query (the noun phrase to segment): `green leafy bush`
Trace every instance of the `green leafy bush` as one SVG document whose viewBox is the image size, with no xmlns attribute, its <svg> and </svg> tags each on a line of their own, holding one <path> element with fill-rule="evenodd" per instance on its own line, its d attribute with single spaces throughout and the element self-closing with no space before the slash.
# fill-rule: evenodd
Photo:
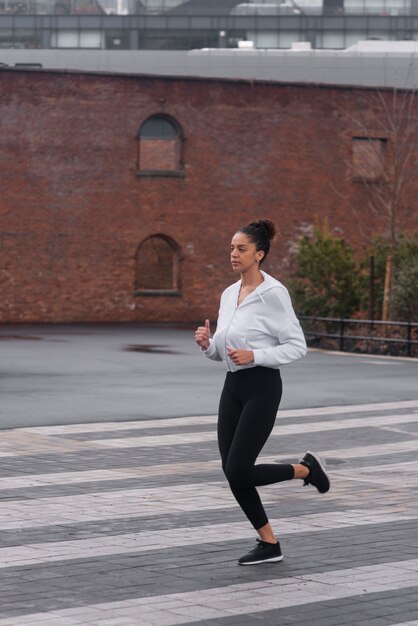
<svg viewBox="0 0 418 626">
<path fill-rule="evenodd" d="M 354 250 L 341 239 L 331 234 L 325 224 L 321 227 L 316 227 L 312 238 L 305 236 L 300 240 L 296 258 L 297 267 L 295 277 L 289 284 L 296 309 L 300 315 L 332 317 L 351 317 L 358 309 L 360 302 L 360 294 L 359 275 L 356 265 Z"/>
<path fill-rule="evenodd" d="M 418 320 L 418 299 L 417 295 L 418 289 L 418 257 L 410 261 L 404 261 L 400 263 L 396 275 L 396 280 L 393 291 L 393 308 L 395 311 L 396 319 L 413 322 Z"/>
<path fill-rule="evenodd" d="M 375 317 L 380 319 L 383 305 L 383 298 L 387 256 L 392 253 L 394 257 L 394 267 L 390 303 L 390 319 L 400 321 L 418 321 L 418 315 L 418 237 L 416 233 L 410 236 L 401 235 L 398 239 L 394 252 L 388 242 L 381 238 L 376 238 L 371 248 L 365 256 L 361 264 L 361 273 L 363 277 L 361 284 L 361 301 L 366 309 L 369 295 L 368 288 L 368 272 L 370 256 L 374 256 L 375 274 L 374 288 L 375 296 Z"/>
<path fill-rule="evenodd" d="M 370 257 L 374 256 L 374 319 L 381 319 L 387 257 L 391 253 L 394 257 L 394 266 L 390 302 L 390 319 L 398 321 L 418 321 L 418 237 L 417 232 L 411 236 L 402 235 L 398 238 L 395 251 L 384 238 L 376 238 L 371 247 L 364 252 L 363 259 L 356 263 L 354 250 L 342 239 L 331 234 L 326 223 L 322 227 L 314 227 L 313 236 L 304 236 L 299 242 L 295 260 L 296 270 L 289 284 L 296 310 L 300 315 L 324 317 L 356 317 L 369 318 L 370 301 Z"/>
</svg>

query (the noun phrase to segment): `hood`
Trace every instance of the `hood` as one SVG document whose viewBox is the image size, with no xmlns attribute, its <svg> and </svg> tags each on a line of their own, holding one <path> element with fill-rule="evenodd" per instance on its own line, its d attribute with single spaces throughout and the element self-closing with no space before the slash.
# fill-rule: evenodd
<svg viewBox="0 0 418 626">
<path fill-rule="evenodd" d="M 284 288 L 284 286 L 276 279 L 260 269 L 260 271 L 264 279 L 263 283 L 262 283 L 254 290 L 254 294 L 257 294 L 264 303 L 263 295 L 265 293 L 273 288 Z M 241 285 L 241 279 L 233 285 L 238 292 Z"/>
</svg>

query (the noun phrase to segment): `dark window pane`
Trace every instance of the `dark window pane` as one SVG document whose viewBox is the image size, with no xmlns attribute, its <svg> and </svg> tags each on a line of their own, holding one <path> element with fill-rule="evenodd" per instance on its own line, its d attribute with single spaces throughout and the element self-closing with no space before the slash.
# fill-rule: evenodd
<svg viewBox="0 0 418 626">
<path fill-rule="evenodd" d="M 159 117 L 153 117 L 146 121 L 141 128 L 140 135 L 141 139 L 171 139 L 177 137 L 177 130 L 171 122 L 165 118 Z"/>
<path fill-rule="evenodd" d="M 156 115 L 145 121 L 140 130 L 139 139 L 139 171 L 165 171 L 170 172 L 181 170 L 181 158 L 182 142 L 180 129 L 169 119 L 162 115 Z"/>
</svg>

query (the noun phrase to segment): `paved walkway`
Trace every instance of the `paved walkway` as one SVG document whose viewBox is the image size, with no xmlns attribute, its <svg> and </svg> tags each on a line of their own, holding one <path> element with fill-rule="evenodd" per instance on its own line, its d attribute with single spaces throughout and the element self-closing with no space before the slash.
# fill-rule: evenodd
<svg viewBox="0 0 418 626">
<path fill-rule="evenodd" d="M 418 400 L 281 411 L 262 458 L 280 461 L 297 460 L 306 449 L 319 450 L 327 460 L 332 478 L 332 491 L 324 497 L 298 481 L 262 488 L 264 503 L 281 540 L 286 559 L 280 563 L 243 568 L 235 561 L 253 545 L 255 534 L 232 497 L 220 471 L 215 434 L 215 417 L 207 416 L 22 428 L 2 431 L 0 449 L 0 626 L 171 626 L 185 624 L 213 626 L 285 625 L 350 626 L 418 625 Z"/>
</svg>

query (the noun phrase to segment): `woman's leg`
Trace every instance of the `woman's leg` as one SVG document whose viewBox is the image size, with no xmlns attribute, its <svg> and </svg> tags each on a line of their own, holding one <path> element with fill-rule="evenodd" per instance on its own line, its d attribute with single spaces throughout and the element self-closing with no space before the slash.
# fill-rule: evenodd
<svg viewBox="0 0 418 626">
<path fill-rule="evenodd" d="M 219 406 L 218 425 L 218 444 L 224 473 L 226 474 L 230 452 L 241 416 L 242 410 L 242 404 L 228 389 L 228 377 L 221 395 Z M 272 531 L 270 524 L 266 523 L 262 528 L 258 529 L 259 534 L 262 539 L 274 544 L 276 540 Z M 251 504 L 251 509 L 263 509 L 258 493 L 254 488 L 249 498 L 255 499 Z M 236 498 L 240 505 L 242 500 L 240 489 L 230 484 L 231 489 Z"/>
<path fill-rule="evenodd" d="M 256 460 L 269 436 L 274 425 L 282 392 L 280 375 L 278 371 L 258 368 L 228 375 L 220 399 L 218 425 L 218 442 L 223 468 L 234 496 L 253 525 L 259 531 L 263 540 L 268 541 L 274 537 L 258 493 L 255 487 L 297 478 L 304 479 L 310 473 L 306 465 L 296 464 L 255 464 Z"/>
<path fill-rule="evenodd" d="M 232 395 L 228 389 L 228 377 L 224 385 L 221 395 L 219 405 L 217 429 L 218 441 L 218 445 L 221 458 L 223 471 L 225 472 L 228 457 L 230 449 L 240 417 L 242 409 L 242 405 L 237 398 Z"/>
<path fill-rule="evenodd" d="M 294 478 L 295 472 L 291 464 L 263 464 L 256 466 L 255 462 L 270 434 L 275 421 L 278 405 L 277 399 L 269 395 L 264 395 L 253 398 L 246 403 L 241 413 L 229 450 L 225 466 L 225 472 L 233 494 L 255 529 L 259 530 L 269 523 L 259 496 L 255 486 L 270 484 L 287 480 Z M 265 529 L 268 533 L 270 529 Z"/>
</svg>

